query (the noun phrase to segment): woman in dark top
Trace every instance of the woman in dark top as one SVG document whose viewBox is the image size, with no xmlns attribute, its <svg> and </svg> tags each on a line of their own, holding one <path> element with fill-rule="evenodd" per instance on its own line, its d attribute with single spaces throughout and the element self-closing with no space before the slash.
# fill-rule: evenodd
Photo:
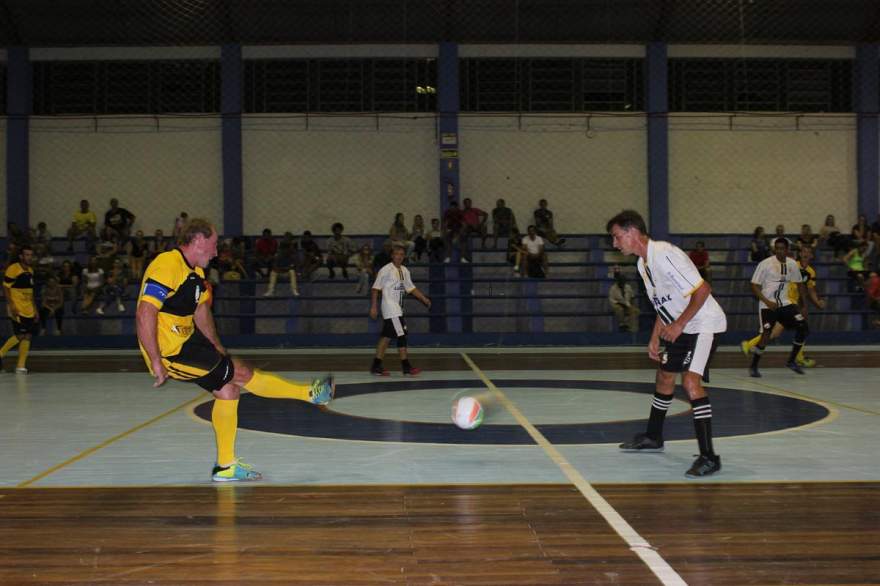
<svg viewBox="0 0 880 586">
<path fill-rule="evenodd" d="M 754 231 L 750 246 L 750 258 L 752 262 L 759 262 L 770 256 L 770 250 L 769 243 L 762 226 L 758 226 Z"/>
</svg>

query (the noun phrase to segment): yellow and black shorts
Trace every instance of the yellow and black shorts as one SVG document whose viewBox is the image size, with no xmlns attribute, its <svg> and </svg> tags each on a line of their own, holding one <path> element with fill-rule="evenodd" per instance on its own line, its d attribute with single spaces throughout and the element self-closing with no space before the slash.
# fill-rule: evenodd
<svg viewBox="0 0 880 586">
<path fill-rule="evenodd" d="M 19 316 L 16 318 L 10 318 L 10 320 L 14 334 L 19 337 L 29 334 L 36 336 L 39 330 L 39 325 L 35 317 L 29 317 Z"/>
<path fill-rule="evenodd" d="M 210 392 L 219 390 L 233 379 L 234 373 L 234 364 L 229 356 L 221 354 L 201 332 L 196 329 L 192 335 L 183 345 L 178 354 L 161 358 L 170 378 L 186 382 L 191 382 Z"/>
</svg>

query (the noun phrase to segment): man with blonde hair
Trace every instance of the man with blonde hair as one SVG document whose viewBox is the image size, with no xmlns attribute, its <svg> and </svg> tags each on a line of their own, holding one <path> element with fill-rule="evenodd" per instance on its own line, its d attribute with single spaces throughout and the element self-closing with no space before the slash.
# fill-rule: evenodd
<svg viewBox="0 0 880 586">
<path fill-rule="evenodd" d="M 271 398 L 297 399 L 320 405 L 327 404 L 333 397 L 336 385 L 331 375 L 306 383 L 293 382 L 260 370 L 251 368 L 238 358 L 231 357 L 223 346 L 216 331 L 210 308 L 210 295 L 204 271 L 211 259 L 216 256 L 218 235 L 211 223 L 202 219 L 192 219 L 181 230 L 177 248 L 160 254 L 147 267 L 141 285 L 136 314 L 138 339 L 143 356 L 155 380 L 154 387 L 160 387 L 168 378 L 195 383 L 215 396 L 211 420 L 216 436 L 217 455 L 211 478 L 216 482 L 261 480 L 262 476 L 236 457 L 234 447 L 237 428 L 237 411 L 240 393 L 242 388 L 262 397 Z"/>
</svg>

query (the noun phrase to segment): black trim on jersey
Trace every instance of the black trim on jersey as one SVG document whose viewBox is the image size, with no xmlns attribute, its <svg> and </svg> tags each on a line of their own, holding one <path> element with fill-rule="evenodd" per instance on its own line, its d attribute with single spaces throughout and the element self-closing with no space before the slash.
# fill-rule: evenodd
<svg viewBox="0 0 880 586">
<path fill-rule="evenodd" d="M 670 312 L 664 307 L 658 306 L 656 310 L 661 320 L 667 325 L 668 325 L 675 321 Z"/>
<path fill-rule="evenodd" d="M 695 284 L 690 282 L 689 280 L 678 268 L 671 260 L 668 256 L 664 256 L 669 263 L 679 274 L 691 287 L 695 287 L 696 285 Z"/>
<path fill-rule="evenodd" d="M 656 288 L 650 269 L 647 264 L 648 263 L 644 263 L 646 274 L 652 287 Z"/>
<path fill-rule="evenodd" d="M 784 289 L 787 281 L 785 277 L 786 277 L 788 273 L 787 266 L 787 259 L 781 262 L 781 278 L 780 283 L 774 295 L 774 299 L 777 304 L 781 307 L 783 303 L 781 296 L 782 292 Z"/>
<path fill-rule="evenodd" d="M 189 269 L 194 271 L 195 269 L 196 268 L 191 265 L 190 265 L 185 256 L 183 252 L 179 247 L 175 247 L 173 250 L 177 251 L 180 255 L 183 261 Z"/>
<path fill-rule="evenodd" d="M 178 287 L 174 294 L 167 297 L 161 310 L 163 312 L 178 316 L 185 317 L 193 315 L 197 309 L 198 301 L 207 291 L 204 280 L 195 272 L 191 272 L 183 282 Z"/>
</svg>

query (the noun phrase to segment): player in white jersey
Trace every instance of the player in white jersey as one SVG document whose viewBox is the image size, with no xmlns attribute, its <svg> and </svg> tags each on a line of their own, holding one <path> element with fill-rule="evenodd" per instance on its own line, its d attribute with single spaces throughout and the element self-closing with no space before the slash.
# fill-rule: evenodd
<svg viewBox="0 0 880 586">
<path fill-rule="evenodd" d="M 403 299 L 410 293 L 430 309 L 431 300 L 418 290 L 412 281 L 409 269 L 402 265 L 406 252 L 402 246 L 394 246 L 392 250 L 392 261 L 379 270 L 371 291 L 372 300 L 370 312 L 371 319 L 377 319 L 379 311 L 378 297 L 381 293 L 381 311 L 384 322 L 371 369 L 371 373 L 378 376 L 389 376 L 389 371 L 383 367 L 382 361 L 391 339 L 396 339 L 399 354 L 404 375 L 415 376 L 422 371 L 418 368 L 412 367 L 408 359 L 407 342 L 407 329 L 403 316 Z"/>
<path fill-rule="evenodd" d="M 757 266 L 751 280 L 752 292 L 759 301 L 759 309 L 761 329 L 761 338 L 756 347 L 752 349 L 752 359 L 750 367 L 750 377 L 761 377 L 758 364 L 770 337 L 775 324 L 779 323 L 786 329 L 795 329 L 795 334 L 792 349 L 786 365 L 790 369 L 799 374 L 805 373 L 795 360 L 806 340 L 809 331 L 807 322 L 798 305 L 792 302 L 789 289 L 793 286 L 798 287 L 799 299 L 804 300 L 806 296 L 801 269 L 797 261 L 788 256 L 789 242 L 786 238 L 777 238 L 773 245 L 774 255 L 763 260 Z"/>
<path fill-rule="evenodd" d="M 646 432 L 638 434 L 630 441 L 619 445 L 622 450 L 632 452 L 655 452 L 663 450 L 663 426 L 668 409 L 672 401 L 677 374 L 682 372 L 682 385 L 690 400 L 700 454 L 686 473 L 687 477 L 702 477 L 721 471 L 720 457 L 714 453 L 711 427 L 712 413 L 710 401 L 701 382 L 704 377 L 708 380 L 708 366 L 716 345 L 715 334 L 725 332 L 727 325 L 725 313 L 711 294 L 711 286 L 702 279 L 697 268 L 683 250 L 669 243 L 650 239 L 643 218 L 635 211 L 625 210 L 608 221 L 606 229 L 612 237 L 614 246 L 624 254 L 638 256 L 638 269 L 657 315 L 648 346 L 649 357 L 660 363 L 656 375 L 656 386 Z M 666 346 L 660 351 L 661 338 Z"/>
</svg>

